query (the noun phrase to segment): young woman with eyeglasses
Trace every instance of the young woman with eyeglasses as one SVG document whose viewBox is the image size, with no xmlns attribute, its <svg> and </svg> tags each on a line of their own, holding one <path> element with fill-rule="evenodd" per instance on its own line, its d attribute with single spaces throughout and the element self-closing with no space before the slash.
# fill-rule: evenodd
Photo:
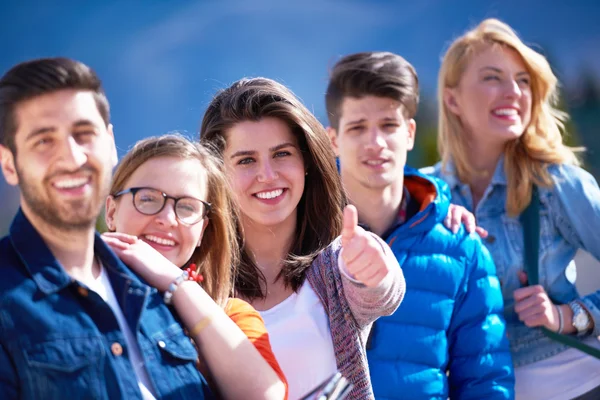
<svg viewBox="0 0 600 400">
<path fill-rule="evenodd" d="M 105 240 L 119 256 L 126 263 L 152 286 L 165 293 L 165 301 L 172 303 L 197 346 L 201 367 L 212 380 L 213 389 L 226 399 L 281 399 L 286 397 L 287 383 L 273 354 L 263 320 L 254 308 L 242 300 L 229 298 L 232 290 L 232 268 L 240 257 L 232 215 L 235 211 L 230 202 L 226 180 L 218 163 L 202 146 L 194 143 L 179 135 L 165 135 L 142 140 L 123 158 L 115 173 L 110 195 L 106 201 L 106 222 L 110 232 L 103 235 Z M 187 280 L 188 275 L 203 277 L 200 284 Z"/>
</svg>

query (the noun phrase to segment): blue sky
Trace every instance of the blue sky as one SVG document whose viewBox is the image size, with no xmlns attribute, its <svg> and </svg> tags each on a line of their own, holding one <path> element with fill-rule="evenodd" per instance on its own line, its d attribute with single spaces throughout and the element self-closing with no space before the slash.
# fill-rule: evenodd
<svg viewBox="0 0 600 400">
<path fill-rule="evenodd" d="M 0 4 L 0 74 L 25 59 L 59 55 L 78 59 L 92 66 L 102 79 L 110 101 L 118 149 L 121 156 L 140 138 L 176 130 L 183 131 L 192 136 L 197 132 L 202 115 L 214 92 L 245 76 L 265 76 L 279 80 L 296 92 L 321 121 L 325 122 L 323 95 L 326 87 L 328 69 L 342 55 L 356 51 L 384 50 L 399 53 L 416 66 L 425 95 L 434 93 L 441 54 L 451 40 L 486 17 L 500 18 L 510 24 L 529 43 L 539 46 L 550 58 L 560 79 L 568 83 L 576 82 L 584 68 L 600 77 L 600 1 L 510 0 L 488 2 L 481 0 L 403 0 L 389 1 L 367 0 L 314 0 L 292 1 L 273 0 L 195 1 L 157 0 L 117 1 L 113 0 L 77 2 L 62 0 L 49 1 L 5 0 Z M 16 209 L 15 190 L 7 194 L 4 181 L 0 180 L 3 206 L 0 210 L 0 233 Z"/>
<path fill-rule="evenodd" d="M 485 17 L 497 17 L 511 24 L 527 42 L 541 46 L 550 57 L 561 78 L 569 82 L 576 81 L 581 68 L 593 69 L 600 76 L 600 1 L 520 1 L 512 0 L 489 2 L 474 0 L 360 1 L 306 0 L 300 2 L 268 0 L 226 1 L 116 1 L 80 2 L 6 1 L 0 8 L 0 71 L 4 72 L 15 63 L 33 57 L 61 55 L 79 59 L 95 68 L 103 80 L 111 103 L 118 147 L 121 155 L 138 139 L 175 130 L 196 132 L 203 112 L 215 91 L 244 76 L 265 76 L 279 80 L 291 87 L 324 122 L 323 99 L 328 69 L 342 54 L 367 50 L 385 50 L 397 52 L 413 63 L 420 75 L 424 92 L 433 93 L 441 54 L 451 40 Z"/>
</svg>

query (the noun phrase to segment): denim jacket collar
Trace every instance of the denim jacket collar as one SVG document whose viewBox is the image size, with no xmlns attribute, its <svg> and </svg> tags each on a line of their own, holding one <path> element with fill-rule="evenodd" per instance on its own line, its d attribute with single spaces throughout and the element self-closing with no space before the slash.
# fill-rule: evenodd
<svg viewBox="0 0 600 400">
<path fill-rule="evenodd" d="M 453 190 L 457 187 L 464 185 L 459 179 L 457 174 L 455 165 L 453 161 L 449 160 L 447 164 L 446 168 L 442 168 L 441 172 L 441 176 L 447 183 L 451 190 Z M 502 155 L 499 160 L 497 164 L 491 181 L 491 185 L 506 186 L 507 184 L 507 180 L 504 167 L 504 155 Z"/>
<path fill-rule="evenodd" d="M 493 175 L 491 183 L 492 185 L 505 186 L 507 185 L 507 180 L 504 167 L 504 155 L 502 155 L 499 160 L 496 166 L 496 168 Z"/>
<path fill-rule="evenodd" d="M 10 239 L 16 251 L 41 292 L 47 295 L 57 292 L 66 287 L 74 281 L 66 272 L 52 253 L 41 236 L 20 208 L 10 227 Z M 130 272 L 104 242 L 97 232 L 94 243 L 94 253 L 99 258 L 109 274 L 113 283 L 118 276 L 130 285 L 142 288 L 146 288 L 134 274 Z"/>
</svg>

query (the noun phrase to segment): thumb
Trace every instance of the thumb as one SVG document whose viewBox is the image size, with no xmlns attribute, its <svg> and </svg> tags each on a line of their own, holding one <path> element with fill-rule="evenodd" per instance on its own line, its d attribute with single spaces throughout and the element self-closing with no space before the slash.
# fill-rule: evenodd
<svg viewBox="0 0 600 400">
<path fill-rule="evenodd" d="M 356 208 L 352 205 L 345 206 L 343 217 L 342 242 L 342 245 L 345 246 L 353 237 L 355 233 L 355 230 L 358 224 L 358 216 Z"/>
<path fill-rule="evenodd" d="M 528 278 L 527 273 L 521 270 L 522 271 L 517 271 L 519 280 L 522 286 L 528 286 Z"/>
</svg>

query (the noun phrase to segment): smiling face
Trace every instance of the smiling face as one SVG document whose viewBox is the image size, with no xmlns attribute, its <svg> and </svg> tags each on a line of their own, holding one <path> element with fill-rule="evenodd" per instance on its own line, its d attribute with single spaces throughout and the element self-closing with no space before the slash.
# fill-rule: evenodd
<svg viewBox="0 0 600 400">
<path fill-rule="evenodd" d="M 338 131 L 330 129 L 330 136 L 334 149 L 340 160 L 343 183 L 350 188 L 357 184 L 372 189 L 381 189 L 399 182 L 398 178 L 403 176 L 403 170 L 406 163 L 407 152 L 413 148 L 415 131 L 416 127 L 414 120 L 406 120 L 403 114 L 403 109 L 400 103 L 390 98 L 371 96 L 367 96 L 359 98 L 345 97 L 342 103 Z"/>
<path fill-rule="evenodd" d="M 99 111 L 91 92 L 75 90 L 61 90 L 32 98 L 17 105 L 15 111 L 18 129 L 15 135 L 16 155 L 12 154 L 7 148 L 1 147 L 3 172 L 8 184 L 19 185 L 21 192 L 21 205 L 28 218 L 38 218 L 54 228 L 61 230 L 74 230 L 91 229 L 94 225 L 110 186 L 112 170 L 116 162 L 116 150 L 111 126 L 107 127 Z"/>
<path fill-rule="evenodd" d="M 268 117 L 257 121 L 245 121 L 236 124 L 226 132 L 226 147 L 223 154 L 229 179 L 245 222 L 250 222 L 262 226 L 274 226 L 284 223 L 295 224 L 297 208 L 304 191 L 305 177 L 305 170 L 303 156 L 298 145 L 297 139 L 285 122 L 275 118 Z"/>
<path fill-rule="evenodd" d="M 135 209 L 131 192 L 114 199 L 111 195 L 107 198 L 106 215 L 106 222 L 110 229 L 136 236 L 148 243 L 178 267 L 183 267 L 191 257 L 196 247 L 200 245 L 203 233 L 209 219 L 205 218 L 192 225 L 183 224 L 176 216 L 174 208 L 174 200 L 169 199 L 161 211 L 154 215 L 145 215 Z M 137 169 L 133 173 L 125 183 L 124 188 L 148 187 L 156 189 L 176 198 L 189 197 L 206 201 L 208 195 L 207 180 L 207 174 L 200 161 L 196 159 L 186 159 L 171 157 L 158 157 L 146 161 Z"/>
<path fill-rule="evenodd" d="M 503 146 L 506 142 L 516 139 L 522 135 L 531 121 L 532 95 L 530 82 L 531 78 L 519 54 L 512 49 L 500 46 L 490 46 L 472 57 L 456 88 L 446 88 L 444 94 L 444 101 L 448 110 L 459 117 L 466 132 L 470 139 L 475 141 L 481 145 L 494 148 Z"/>
</svg>

